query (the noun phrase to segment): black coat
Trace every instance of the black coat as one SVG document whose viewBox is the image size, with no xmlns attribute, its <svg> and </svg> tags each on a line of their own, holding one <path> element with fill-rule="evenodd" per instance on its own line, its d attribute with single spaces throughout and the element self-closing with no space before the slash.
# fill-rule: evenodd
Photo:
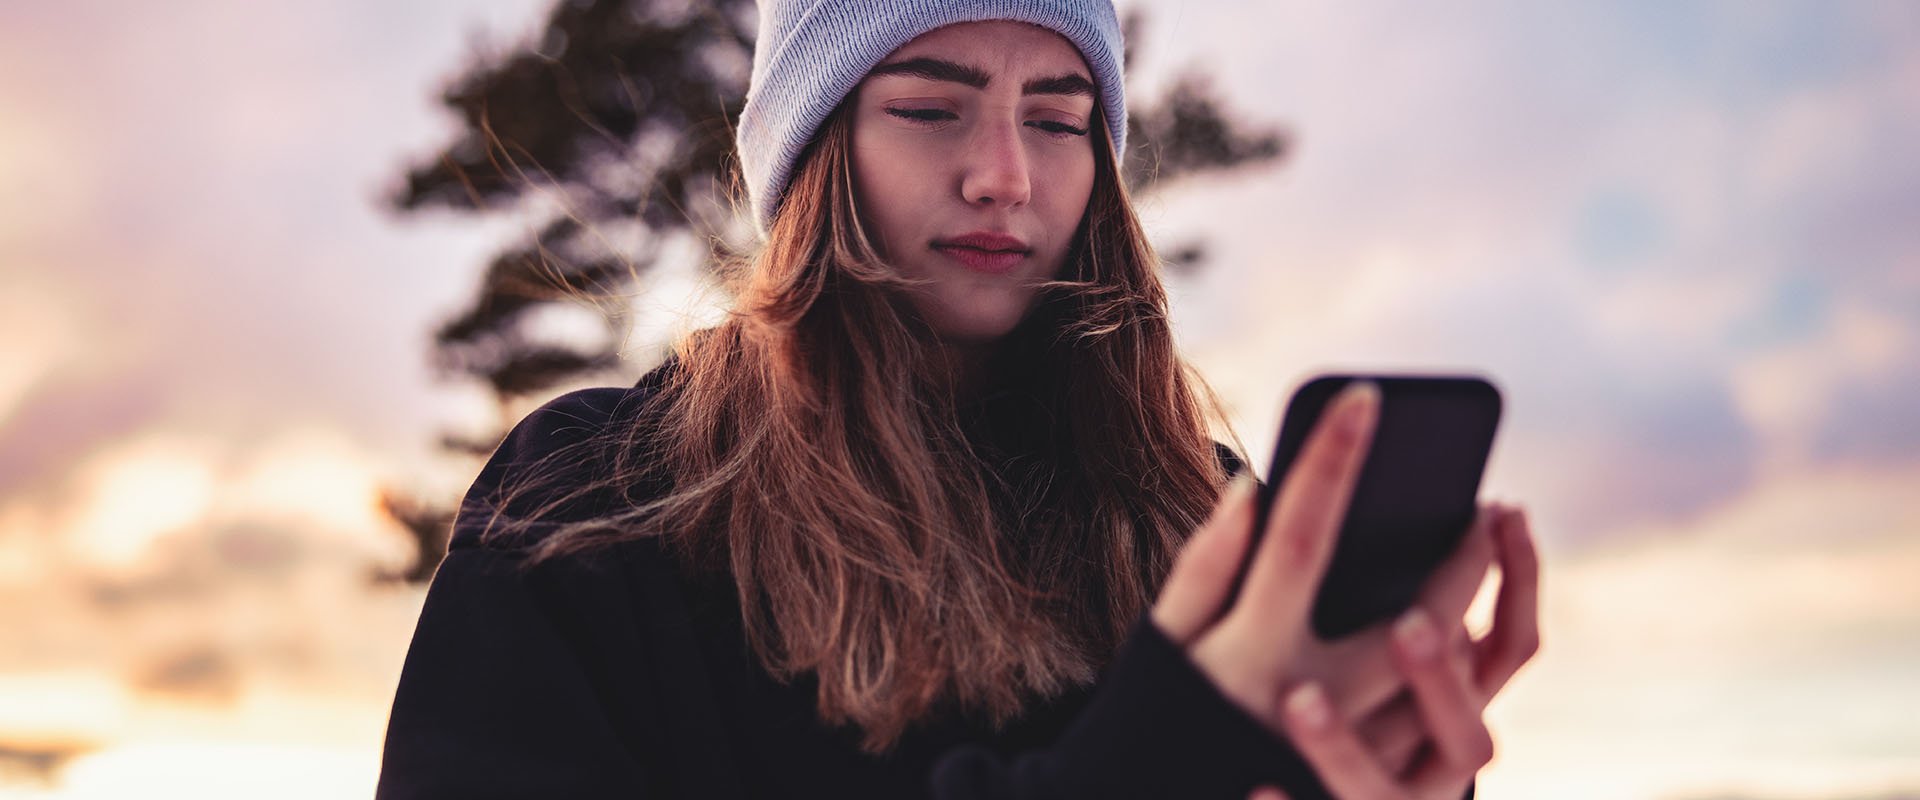
<svg viewBox="0 0 1920 800">
<path fill-rule="evenodd" d="M 504 481 L 554 448 L 581 441 L 609 424 L 631 425 L 658 383 L 658 370 L 632 387 L 575 390 L 539 408 L 516 426 L 486 464 L 463 501 L 446 558 L 433 579 L 402 671 L 387 730 L 377 796 L 381 800 L 428 798 L 913 798 L 1174 797 L 1242 800 L 1258 783 L 1278 783 L 1299 800 L 1325 795 L 1298 756 L 1230 702 L 1143 616 L 1098 684 L 1032 707 L 1024 717 L 999 730 L 965 719 L 934 720 L 913 729 L 885 757 L 863 754 L 856 729 L 825 725 L 817 716 L 811 679 L 782 684 L 766 674 L 746 648 L 733 592 L 688 578 L 650 539 L 519 570 L 527 540 L 482 543 L 479 536 Z M 584 502 L 541 518 L 556 521 L 593 515 L 604 506 Z M 529 529 L 533 539 L 552 526 L 544 522 Z"/>
</svg>

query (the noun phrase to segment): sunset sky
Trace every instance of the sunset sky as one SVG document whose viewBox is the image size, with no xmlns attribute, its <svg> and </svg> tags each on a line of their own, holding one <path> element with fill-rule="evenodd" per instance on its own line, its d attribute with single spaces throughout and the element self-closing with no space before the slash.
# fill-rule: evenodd
<svg viewBox="0 0 1920 800">
<path fill-rule="evenodd" d="M 1150 2 L 1132 97 L 1149 97 L 1182 69 L 1203 69 L 1241 117 L 1287 128 L 1298 148 L 1284 164 L 1152 195 L 1141 211 L 1160 240 L 1207 239 L 1208 268 L 1172 284 L 1181 344 L 1228 401 L 1239 436 L 1263 459 L 1286 393 L 1319 369 L 1469 369 L 1493 376 L 1508 401 L 1487 494 L 1527 504 L 1545 550 L 1545 650 L 1490 711 L 1501 755 L 1483 775 L 1483 796 L 1681 800 L 1729 796 L 1818 800 L 1920 790 L 1920 389 L 1920 4 L 1911 2 L 1315 3 Z M 453 130 L 432 99 L 473 50 L 508 46 L 528 34 L 547 6 L 541 0 L 0 3 L 0 798 L 155 796 L 367 796 L 385 716 L 420 590 L 364 586 L 366 566 L 404 563 L 407 545 L 374 504 L 381 485 L 457 494 L 478 466 L 434 452 L 441 428 L 490 422 L 483 393 L 435 383 L 426 366 L 431 327 L 464 304 L 490 251 L 527 233 L 529 219 L 391 218 L 378 201 L 407 164 L 433 152 Z M 641 367 L 698 284 L 685 276 L 658 281 L 633 355 Z M 7 750 L 65 747 L 78 752 L 52 785 L 21 776 Z"/>
</svg>

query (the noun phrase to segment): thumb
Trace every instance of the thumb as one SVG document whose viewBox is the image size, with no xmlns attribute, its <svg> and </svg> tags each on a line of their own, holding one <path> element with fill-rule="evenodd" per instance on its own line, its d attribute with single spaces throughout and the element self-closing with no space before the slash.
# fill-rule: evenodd
<svg viewBox="0 0 1920 800">
<path fill-rule="evenodd" d="M 1254 482 L 1250 474 L 1242 470 L 1228 487 L 1209 519 L 1190 537 L 1176 561 L 1151 613 L 1153 621 L 1169 639 L 1184 646 L 1199 636 L 1221 613 L 1233 580 L 1248 547 L 1253 516 L 1252 502 Z"/>
<path fill-rule="evenodd" d="M 1286 794 L 1277 787 L 1269 786 L 1264 786 L 1258 788 L 1250 794 L 1248 800 L 1290 800 Z"/>
</svg>

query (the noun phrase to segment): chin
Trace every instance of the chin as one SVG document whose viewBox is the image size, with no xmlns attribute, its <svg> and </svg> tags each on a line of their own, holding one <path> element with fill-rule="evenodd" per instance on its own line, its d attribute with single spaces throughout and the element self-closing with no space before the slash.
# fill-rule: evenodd
<svg viewBox="0 0 1920 800">
<path fill-rule="evenodd" d="M 908 296 L 908 303 L 939 339 L 953 344 L 978 345 L 995 343 L 1013 333 L 1030 314 L 1039 298 L 1037 293 L 1031 291 L 1007 290 L 997 287 L 987 291 L 950 291 Z"/>
<path fill-rule="evenodd" d="M 1025 317 L 1027 309 L 1009 307 L 992 309 L 969 309 L 964 312 L 954 309 L 929 309 L 926 314 L 929 325 L 942 340 L 958 344 L 978 345 L 996 342 L 1014 331 Z"/>
<path fill-rule="evenodd" d="M 991 344 L 1004 338 L 1018 326 L 1019 318 L 1015 317 L 1004 320 L 980 320 L 972 319 L 961 321 L 935 320 L 933 326 L 936 333 L 942 340 L 956 344 L 975 345 Z"/>
</svg>

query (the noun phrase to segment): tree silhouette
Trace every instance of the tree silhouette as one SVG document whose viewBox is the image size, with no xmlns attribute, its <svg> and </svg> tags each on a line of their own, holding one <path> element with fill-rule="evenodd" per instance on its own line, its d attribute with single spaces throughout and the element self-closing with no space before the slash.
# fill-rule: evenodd
<svg viewBox="0 0 1920 800">
<path fill-rule="evenodd" d="M 736 185 L 732 131 L 744 102 L 758 11 L 750 0 L 558 0 L 535 41 L 501 53 L 479 54 L 442 93 L 439 101 L 459 117 L 462 128 L 436 156 L 409 168 L 389 203 L 401 215 L 436 208 L 469 214 L 517 214 L 539 220 L 532 237 L 493 256 L 469 305 L 435 330 L 431 359 L 439 378 L 478 380 L 496 399 L 499 424 L 485 437 L 442 434 L 443 448 L 484 457 L 497 446 L 521 404 L 546 397 L 568 383 L 597 379 L 631 383 L 640 370 L 620 357 L 632 299 L 659 260 L 692 245 L 711 269 L 725 254 L 749 247 L 754 233 Z M 1278 129 L 1250 129 L 1225 114 L 1204 76 L 1188 71 L 1156 100 L 1130 102 L 1129 151 L 1123 169 L 1137 194 L 1195 175 L 1277 161 L 1289 147 Z M 414 569 L 384 578 L 417 582 L 428 579 L 445 550 L 452 504 L 422 500 L 390 488 L 385 495 L 386 512 L 412 533 L 420 558 Z M 542 328 L 541 321 L 567 309 L 603 324 L 606 336 L 591 344 L 564 340 Z M 1171 269 L 1192 270 L 1205 259 L 1201 242 L 1182 242 L 1162 249 Z M 1125 21 L 1128 41 L 1137 41 L 1142 19 L 1133 13 Z"/>
</svg>

